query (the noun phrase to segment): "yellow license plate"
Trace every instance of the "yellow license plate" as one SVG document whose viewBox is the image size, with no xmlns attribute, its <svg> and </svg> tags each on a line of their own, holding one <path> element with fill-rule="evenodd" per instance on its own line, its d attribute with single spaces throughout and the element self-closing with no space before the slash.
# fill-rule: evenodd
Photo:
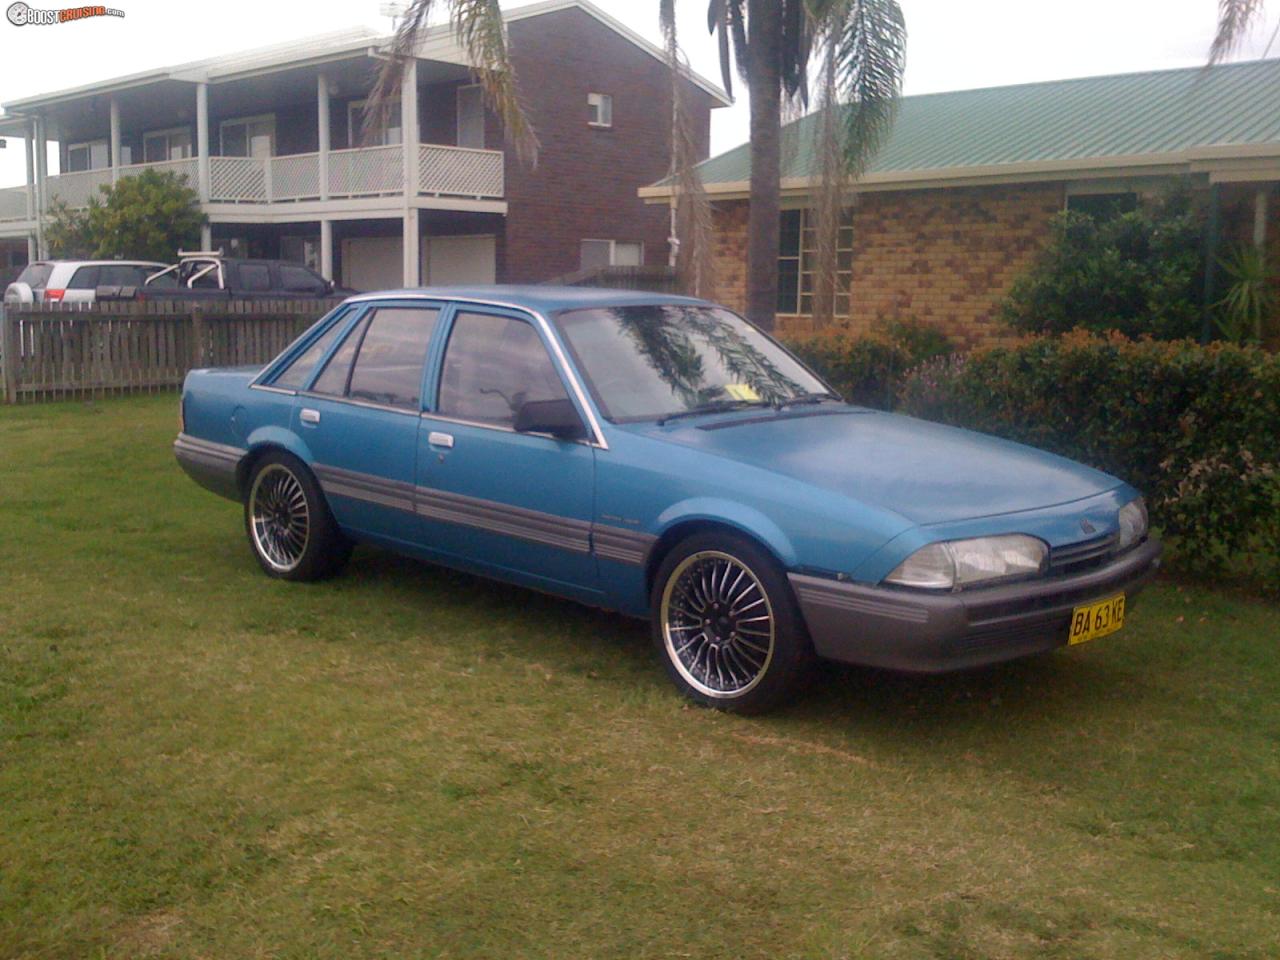
<svg viewBox="0 0 1280 960">
<path fill-rule="evenodd" d="M 1096 603 L 1076 607 L 1073 612 L 1068 640 L 1069 644 L 1077 644 L 1096 639 L 1118 631 L 1123 626 L 1125 611 L 1125 598 L 1123 594 Z"/>
</svg>

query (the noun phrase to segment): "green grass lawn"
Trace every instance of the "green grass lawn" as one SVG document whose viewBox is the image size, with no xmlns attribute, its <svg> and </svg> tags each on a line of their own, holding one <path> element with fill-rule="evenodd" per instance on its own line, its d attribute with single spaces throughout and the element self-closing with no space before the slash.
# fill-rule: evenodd
<svg viewBox="0 0 1280 960">
<path fill-rule="evenodd" d="M 340 579 L 314 587 L 273 582 L 260 573 L 244 540 L 238 508 L 195 487 L 172 462 L 176 399 L 172 396 L 0 409 L 0 958 L 667 957 L 726 958 L 1274 958 L 1280 954 L 1280 606 L 1164 583 L 1135 604 L 1125 632 L 1070 651 L 965 676 L 927 679 L 831 668 L 794 707 L 754 720 L 685 707 L 654 660 L 643 624 L 364 549 Z"/>
</svg>

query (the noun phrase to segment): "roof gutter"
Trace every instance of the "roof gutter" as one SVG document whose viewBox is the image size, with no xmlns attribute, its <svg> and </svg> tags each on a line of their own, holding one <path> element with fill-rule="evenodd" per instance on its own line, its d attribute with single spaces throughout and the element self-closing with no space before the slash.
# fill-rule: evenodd
<svg viewBox="0 0 1280 960">
<path fill-rule="evenodd" d="M 1261 144 L 1239 144 L 1195 147 L 1169 153 L 1080 158 L 911 170 L 873 172 L 863 176 L 849 187 L 852 193 L 987 185 L 1067 179 L 1087 179 L 1113 177 L 1118 175 L 1191 174 L 1201 173 L 1234 177 L 1255 175 L 1280 179 L 1280 142 Z M 750 196 L 749 180 L 705 184 L 705 191 L 713 199 L 738 199 Z M 638 189 L 638 197 L 652 203 L 668 202 L 679 191 L 670 184 L 655 184 Z M 808 195 L 818 184 L 818 178 L 783 178 L 781 188 L 784 196 Z"/>
</svg>

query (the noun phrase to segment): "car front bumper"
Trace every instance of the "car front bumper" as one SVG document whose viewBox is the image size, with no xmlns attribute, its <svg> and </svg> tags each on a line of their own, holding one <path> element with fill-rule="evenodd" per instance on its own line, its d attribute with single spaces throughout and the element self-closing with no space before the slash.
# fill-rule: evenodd
<svg viewBox="0 0 1280 960">
<path fill-rule="evenodd" d="M 1162 551 L 1159 541 L 1148 540 L 1102 566 L 1082 573 L 949 593 L 929 593 L 845 582 L 798 574 L 789 575 L 817 655 L 831 660 L 910 671 L 934 673 L 983 666 L 1065 646 L 1072 612 L 1076 607 L 1122 593 L 1131 598 L 1157 573 Z"/>
</svg>

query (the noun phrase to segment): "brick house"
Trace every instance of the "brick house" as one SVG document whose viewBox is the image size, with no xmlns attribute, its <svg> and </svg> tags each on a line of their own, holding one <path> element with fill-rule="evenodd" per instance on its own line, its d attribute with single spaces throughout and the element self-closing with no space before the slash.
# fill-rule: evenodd
<svg viewBox="0 0 1280 960">
<path fill-rule="evenodd" d="M 211 223 L 202 242 L 231 253 L 302 260 L 348 287 L 373 289 L 434 283 L 538 281 L 602 264 L 666 264 L 668 256 L 669 215 L 637 198 L 637 188 L 664 175 L 669 163 L 671 78 L 662 51 L 584 0 L 550 0 L 508 11 L 504 18 L 518 90 L 542 144 L 535 167 L 518 161 L 495 117 L 485 109 L 466 56 L 447 27 L 429 30 L 408 65 L 401 100 L 390 107 L 382 123 L 365 125 L 363 108 L 391 39 L 363 28 L 129 76 L 4 104 L 0 134 L 26 141 L 27 185 L 0 190 L 0 271 L 42 253 L 44 212 L 55 197 L 79 207 L 101 186 L 149 168 L 182 173 L 197 191 Z M 729 102 L 713 84 L 690 72 L 683 77 L 704 157 L 708 153 L 710 110 Z M 60 174 L 50 176 L 42 163 L 47 141 L 57 140 Z"/>
<path fill-rule="evenodd" d="M 837 304 L 837 323 L 859 333 L 888 320 L 914 318 L 939 328 L 960 345 L 973 345 L 1006 335 L 998 319 L 999 302 L 1048 237 L 1050 219 L 1063 209 L 1101 210 L 1127 206 L 1180 178 L 1206 193 L 1212 221 L 1219 224 L 1218 250 L 1229 241 L 1273 245 L 1280 236 L 1280 59 L 1237 64 L 1032 84 L 904 98 L 889 139 L 858 184 L 840 240 L 840 268 L 850 295 Z M 791 123 L 784 132 L 783 188 L 778 329 L 783 332 L 811 332 L 812 232 L 807 228 L 814 117 Z M 746 241 L 749 152 L 745 145 L 704 162 L 699 169 L 714 205 L 716 298 L 741 310 L 746 299 Z M 651 203 L 668 203 L 671 190 L 661 183 L 639 191 Z"/>
</svg>

